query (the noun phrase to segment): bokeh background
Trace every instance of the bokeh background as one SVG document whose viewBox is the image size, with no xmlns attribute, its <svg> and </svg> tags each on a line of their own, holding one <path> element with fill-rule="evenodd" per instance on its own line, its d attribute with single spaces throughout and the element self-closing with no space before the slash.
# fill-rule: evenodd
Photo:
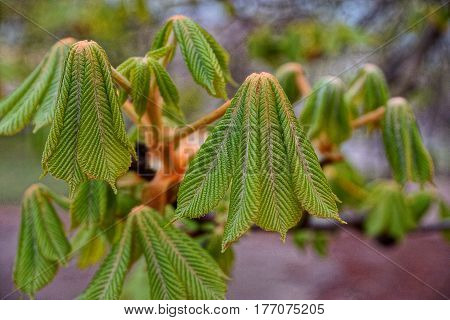
<svg viewBox="0 0 450 320">
<path fill-rule="evenodd" d="M 24 0 L 0 0 L 0 97 L 7 95 L 27 76 L 57 39 L 69 36 L 97 41 L 106 51 L 114 67 L 130 56 L 143 55 L 148 51 L 152 37 L 165 20 L 176 13 L 190 16 L 204 27 L 230 52 L 232 77 L 240 84 L 249 73 L 263 71 L 272 72 L 283 63 L 294 61 L 302 64 L 311 83 L 325 75 L 338 75 L 346 81 L 352 77 L 361 63 L 371 62 L 379 65 L 385 73 L 393 96 L 400 95 L 406 97 L 414 108 L 424 139 L 436 166 L 436 190 L 449 201 L 449 154 L 450 88 L 448 16 L 449 9 L 447 1 L 391 0 L 248 0 L 203 1 L 199 0 L 97 0 L 92 1 Z M 404 299 L 443 298 L 450 296 L 450 247 L 438 233 L 414 233 L 397 246 L 387 247 L 365 238 L 355 230 L 334 232 L 324 257 L 312 250 L 300 251 L 289 238 L 284 245 L 272 234 L 257 232 L 242 239 L 236 246 L 236 262 L 227 297 L 238 299 L 363 299 Z M 47 132 L 43 130 L 34 135 L 26 130 L 14 137 L 0 137 L 0 297 L 19 298 L 18 292 L 8 295 L 14 288 L 11 278 L 18 231 L 21 195 L 28 185 L 38 180 L 41 171 L 40 158 Z M 361 130 L 342 147 L 346 157 L 369 178 L 390 176 L 380 137 Z M 179 88 L 182 108 L 191 120 L 219 105 L 220 101 L 208 97 L 200 87 L 194 84 L 181 58 L 177 55 L 169 70 Z M 80 271 L 71 265 L 61 271 L 53 283 L 37 294 L 37 298 L 69 299 L 78 295 L 88 282 L 95 268 Z M 49 177 L 43 181 L 58 190 L 66 190 L 66 185 Z M 302 106 L 301 102 L 294 106 L 297 112 Z M 230 96 L 235 89 L 230 87 Z M 433 212 L 428 219 L 433 220 Z"/>
</svg>

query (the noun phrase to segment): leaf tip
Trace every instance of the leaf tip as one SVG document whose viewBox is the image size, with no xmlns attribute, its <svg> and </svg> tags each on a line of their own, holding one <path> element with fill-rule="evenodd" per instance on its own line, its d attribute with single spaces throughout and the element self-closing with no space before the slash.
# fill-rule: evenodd
<svg viewBox="0 0 450 320">
<path fill-rule="evenodd" d="M 337 213 L 334 217 L 333 215 L 333 219 L 334 219 L 342 224 L 346 225 L 348 223 L 342 219 Z"/>
</svg>

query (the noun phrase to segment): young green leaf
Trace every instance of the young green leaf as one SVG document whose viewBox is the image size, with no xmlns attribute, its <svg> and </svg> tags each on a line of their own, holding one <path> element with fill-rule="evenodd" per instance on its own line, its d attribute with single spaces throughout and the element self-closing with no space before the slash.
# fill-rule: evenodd
<svg viewBox="0 0 450 320">
<path fill-rule="evenodd" d="M 29 187 L 25 193 L 22 203 L 21 225 L 19 235 L 18 251 L 14 269 L 14 281 L 17 287 L 22 291 L 32 295 L 50 282 L 56 274 L 58 265 L 65 262 L 71 249 L 68 241 L 65 236 L 62 224 L 52 205 L 49 191 L 44 185 L 36 184 Z"/>
<path fill-rule="evenodd" d="M 184 124 L 184 115 L 179 106 L 179 96 L 178 91 L 175 85 L 168 72 L 163 67 L 159 62 L 154 59 L 149 57 L 147 58 L 148 64 L 154 76 L 160 93 L 162 97 L 164 102 L 163 111 L 163 115 L 179 124 Z"/>
<path fill-rule="evenodd" d="M 107 181 L 115 191 L 116 179 L 127 171 L 131 162 L 131 155 L 135 155 L 134 150 L 127 137 L 123 120 L 111 76 L 111 68 L 104 50 L 96 43 L 92 41 L 81 41 L 73 45 L 70 50 L 66 61 L 54 119 L 47 141 L 42 160 L 43 174 L 50 172 L 53 176 L 68 181 L 72 194 L 80 183 L 88 179 L 97 179 Z"/>
<path fill-rule="evenodd" d="M 97 300 L 118 299 L 120 296 L 123 284 L 131 259 L 131 253 L 132 233 L 133 223 L 131 219 L 128 219 L 119 241 L 114 244 L 110 252 L 97 271 L 85 291 L 81 294 L 80 299 Z"/>
<path fill-rule="evenodd" d="M 218 234 L 212 234 L 207 241 L 205 248 L 208 252 L 215 260 L 222 270 L 226 275 L 230 276 L 232 271 L 235 259 L 235 255 L 233 249 L 234 248 L 230 248 L 226 251 L 222 253 L 222 235 Z"/>
<path fill-rule="evenodd" d="M 149 57 L 153 59 L 158 60 L 163 58 L 167 55 L 170 54 L 171 51 L 175 49 L 173 45 L 167 45 L 165 46 L 164 46 L 154 50 L 150 50 L 146 55 L 146 57 Z"/>
<path fill-rule="evenodd" d="M 178 15 L 170 18 L 157 35 L 153 43 L 152 48 L 154 50 L 166 45 L 173 31 L 173 33 L 180 47 L 183 58 L 195 81 L 207 90 L 209 94 L 216 97 L 227 98 L 225 87 L 227 82 L 233 82 L 229 69 L 229 58 L 228 54 L 214 39 L 211 35 L 200 26 L 192 20 L 184 16 Z"/>
<path fill-rule="evenodd" d="M 199 26 L 199 28 L 205 38 L 211 47 L 218 61 L 221 68 L 223 74 L 228 82 L 235 86 L 237 86 L 237 84 L 233 78 L 232 77 L 229 67 L 229 53 L 223 48 L 220 45 L 205 29 Z"/>
<path fill-rule="evenodd" d="M 346 94 L 346 100 L 348 104 L 354 108 L 362 107 L 362 112 L 368 112 L 385 105 L 389 97 L 389 89 L 384 75 L 380 68 L 372 64 L 365 64 L 359 71 L 353 80 Z"/>
<path fill-rule="evenodd" d="M 131 74 L 131 70 L 135 67 L 138 57 L 130 57 L 122 63 L 116 68 L 117 71 L 125 77 L 125 78 L 130 79 Z M 119 105 L 121 105 L 127 100 L 128 96 L 128 92 L 122 89 L 124 88 L 119 88 L 118 93 L 118 99 Z"/>
<path fill-rule="evenodd" d="M 410 209 L 416 222 L 420 221 L 424 216 L 435 198 L 434 194 L 428 191 L 421 190 L 413 193 L 408 196 L 407 201 L 408 206 Z"/>
<path fill-rule="evenodd" d="M 66 38 L 55 43 L 43 60 L 21 85 L 10 95 L 0 103 L 0 135 L 12 135 L 20 131 L 33 119 L 35 127 L 34 131 L 51 122 L 54 112 L 60 79 L 62 74 L 64 64 L 64 60 L 71 44 L 76 41 L 72 38 Z"/>
<path fill-rule="evenodd" d="M 71 239 L 72 245 L 72 252 L 78 256 L 77 266 L 82 269 L 87 268 L 98 263 L 102 259 L 106 252 L 108 243 L 106 235 L 103 232 L 98 226 L 92 225 L 85 225 L 80 228 L 75 236 Z"/>
<path fill-rule="evenodd" d="M 134 66 L 130 72 L 130 81 L 132 85 L 131 96 L 133 100 L 133 104 L 137 114 L 140 116 L 142 116 L 146 109 L 147 104 L 150 97 L 150 71 L 146 62 L 145 57 L 140 59 L 136 59 Z"/>
<path fill-rule="evenodd" d="M 90 225 L 98 225 L 103 222 L 107 214 L 110 204 L 111 195 L 110 194 L 110 187 L 106 182 L 98 180 L 91 180 L 81 183 L 77 189 L 70 207 L 71 217 L 71 227 L 74 229 L 81 224 Z"/>
<path fill-rule="evenodd" d="M 167 44 L 172 34 L 173 28 L 173 19 L 168 19 L 166 23 L 163 26 L 156 34 L 153 40 L 151 47 L 151 51 L 155 51 L 167 46 Z"/>
<path fill-rule="evenodd" d="M 328 140 L 336 144 L 340 144 L 349 137 L 351 133 L 350 116 L 349 110 L 344 98 L 344 84 L 339 78 L 331 77 L 324 77 L 317 82 L 307 100 L 305 106 L 300 115 L 300 120 L 303 125 L 309 127 L 308 134 L 309 138 L 315 138 L 324 133 Z"/>
<path fill-rule="evenodd" d="M 422 183 L 428 181 L 432 181 L 433 173 L 433 164 L 430 156 L 422 141 L 419 129 L 417 125 L 415 117 L 410 106 L 406 100 L 400 97 L 396 97 L 390 99 L 387 103 L 385 116 L 382 122 L 383 141 L 387 158 L 389 162 L 395 178 L 399 183 L 404 184 L 407 180 Z"/>
<path fill-rule="evenodd" d="M 178 91 L 174 83 L 166 69 L 154 58 L 150 55 L 143 57 L 135 57 L 128 59 L 117 68 L 119 72 L 126 77 L 129 77 L 132 85 L 132 91 L 131 95 L 133 100 L 133 104 L 138 115 L 142 115 L 145 110 L 149 97 L 150 89 L 150 81 L 154 82 L 157 86 L 164 102 L 162 110 L 163 115 L 179 124 L 184 124 L 184 115 L 178 104 L 179 100 L 179 96 Z M 127 95 L 121 97 L 123 102 Z"/>
<path fill-rule="evenodd" d="M 405 234 L 416 226 L 415 220 L 413 214 L 408 206 L 406 198 L 402 191 L 400 186 L 396 182 L 390 181 L 384 181 L 375 185 L 366 200 L 365 205 L 369 210 L 365 224 L 366 233 L 371 236 L 386 235 L 392 236 L 394 239 L 399 240 L 403 238 Z"/>
<path fill-rule="evenodd" d="M 321 169 L 316 155 L 294 114 L 291 104 L 275 78 L 271 74 L 263 73 L 250 75 L 237 92 L 224 116 L 218 123 L 192 161 L 183 181 L 178 196 L 177 217 L 199 217 L 213 209 L 223 197 L 231 183 L 231 196 L 228 220 L 225 227 L 223 245 L 224 249 L 246 232 L 253 223 L 267 230 L 278 231 L 283 238 L 288 230 L 298 222 L 301 216 L 302 208 L 319 217 L 332 218 L 341 221 L 338 214 L 334 195 Z"/>
<path fill-rule="evenodd" d="M 180 231 L 171 226 L 167 226 L 167 222 L 155 211 L 147 207 L 139 207 L 133 211 L 130 219 L 134 219 L 137 235 L 147 264 L 151 299 L 224 299 L 226 290 L 225 277 L 216 263 L 196 242 Z"/>
</svg>

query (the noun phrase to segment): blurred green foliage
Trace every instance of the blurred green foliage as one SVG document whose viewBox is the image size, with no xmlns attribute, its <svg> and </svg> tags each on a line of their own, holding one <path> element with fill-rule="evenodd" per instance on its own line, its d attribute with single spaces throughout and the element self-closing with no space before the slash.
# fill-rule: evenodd
<svg viewBox="0 0 450 320">
<path fill-rule="evenodd" d="M 343 52 L 347 47 L 357 45 L 367 44 L 370 38 L 365 32 L 349 25 L 342 23 L 334 22 L 326 24 L 316 20 L 305 20 L 291 23 L 280 30 L 270 26 L 265 26 L 256 30 L 249 36 L 248 45 L 249 51 L 251 56 L 260 59 L 269 64 L 276 66 L 286 62 L 293 61 L 306 62 L 329 56 L 335 56 Z"/>
</svg>

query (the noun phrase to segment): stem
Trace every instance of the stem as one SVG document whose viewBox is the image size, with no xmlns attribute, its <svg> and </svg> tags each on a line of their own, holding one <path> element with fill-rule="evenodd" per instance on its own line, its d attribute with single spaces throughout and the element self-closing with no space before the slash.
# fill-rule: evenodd
<svg viewBox="0 0 450 320">
<path fill-rule="evenodd" d="M 302 97 L 304 97 L 310 94 L 311 92 L 311 87 L 305 75 L 303 68 L 300 64 L 296 63 L 286 63 L 288 64 L 284 64 L 285 68 L 289 69 L 295 73 L 295 77 L 296 85 Z"/>
<path fill-rule="evenodd" d="M 128 79 L 118 72 L 115 68 L 111 67 L 112 75 L 113 80 L 123 89 L 129 94 L 131 94 L 131 84 Z M 139 117 L 136 113 L 134 109 L 133 104 L 128 100 L 126 100 L 122 107 L 122 109 L 124 112 L 130 119 L 134 124 L 138 125 L 140 122 Z M 141 120 L 142 124 L 146 125 L 150 124 L 148 120 L 143 118 Z"/>
<path fill-rule="evenodd" d="M 164 142 L 168 143 L 172 142 L 176 144 L 180 140 L 194 132 L 204 127 L 218 119 L 224 115 L 228 107 L 230 106 L 231 100 L 227 100 L 226 102 L 219 107 L 208 114 L 197 120 L 192 123 L 180 128 L 177 128 L 172 135 L 168 137 Z"/>
<path fill-rule="evenodd" d="M 149 96 L 147 100 L 146 115 L 148 119 L 152 125 L 152 138 L 149 147 L 159 144 L 160 136 L 163 129 L 162 115 L 162 111 L 159 102 L 159 91 L 153 78 L 153 80 L 150 85 Z"/>
<path fill-rule="evenodd" d="M 385 112 L 385 108 L 386 107 L 382 106 L 378 108 L 361 116 L 358 118 L 354 119 L 351 123 L 352 128 L 355 129 L 361 127 L 370 123 L 378 122 L 384 116 Z"/>
<path fill-rule="evenodd" d="M 132 103 L 128 100 L 126 100 L 123 105 L 122 108 L 122 109 L 127 116 L 133 123 L 137 125 L 139 122 L 139 118 L 135 111 Z"/>
<path fill-rule="evenodd" d="M 113 80 L 129 94 L 131 93 L 131 85 L 130 81 L 121 74 L 114 68 L 111 66 L 111 73 Z"/>
<path fill-rule="evenodd" d="M 300 92 L 302 97 L 304 97 L 310 94 L 311 92 L 311 87 L 308 81 L 302 68 L 299 65 L 299 69 L 296 73 L 296 83 L 298 88 Z"/>
</svg>

